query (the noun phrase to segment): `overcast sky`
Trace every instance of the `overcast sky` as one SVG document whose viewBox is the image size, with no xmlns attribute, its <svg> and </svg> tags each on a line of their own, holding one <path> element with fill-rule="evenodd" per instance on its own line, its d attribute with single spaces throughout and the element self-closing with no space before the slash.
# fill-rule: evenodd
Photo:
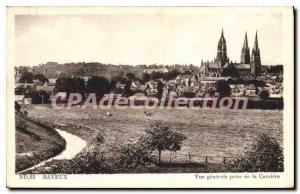
<svg viewBox="0 0 300 194">
<path fill-rule="evenodd" d="M 228 9 L 221 9 L 217 12 L 209 13 L 202 10 L 176 13 L 165 11 L 148 12 L 144 14 L 138 13 L 103 14 L 93 15 L 16 15 L 15 20 L 15 65 L 27 65 L 31 66 L 53 61 L 60 63 L 71 62 L 96 62 L 133 65 L 138 64 L 173 64 L 178 63 L 199 65 L 202 60 L 213 60 L 217 52 L 217 43 L 223 27 L 227 46 L 227 53 L 230 60 L 239 62 L 245 33 L 247 30 L 250 49 L 252 49 L 256 30 L 258 31 L 258 39 L 261 52 L 261 60 L 263 64 L 282 64 L 282 52 L 283 26 L 281 13 L 255 12 L 232 12 Z"/>
</svg>

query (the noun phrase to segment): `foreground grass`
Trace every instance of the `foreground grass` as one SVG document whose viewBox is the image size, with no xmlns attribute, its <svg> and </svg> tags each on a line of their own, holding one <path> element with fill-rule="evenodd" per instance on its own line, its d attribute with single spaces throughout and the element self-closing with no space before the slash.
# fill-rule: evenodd
<svg viewBox="0 0 300 194">
<path fill-rule="evenodd" d="M 24 172 L 30 174 L 112 174 L 116 173 L 120 174 L 127 173 L 131 174 L 148 173 L 205 173 L 214 171 L 218 171 L 224 168 L 224 166 L 220 164 L 212 164 L 190 163 L 161 163 L 160 167 L 155 164 L 150 165 L 136 168 L 126 168 L 118 167 L 114 166 L 114 162 L 110 160 L 104 160 L 98 163 L 93 165 L 86 163 L 78 162 L 84 160 L 84 157 L 79 160 L 75 159 L 76 160 L 54 160 L 47 163 L 43 166 Z"/>
</svg>

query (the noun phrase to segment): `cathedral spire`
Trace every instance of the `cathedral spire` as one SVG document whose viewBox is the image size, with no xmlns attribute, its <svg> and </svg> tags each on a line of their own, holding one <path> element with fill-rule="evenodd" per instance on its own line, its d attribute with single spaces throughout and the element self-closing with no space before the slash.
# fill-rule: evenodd
<svg viewBox="0 0 300 194">
<path fill-rule="evenodd" d="M 257 50 L 255 51 L 259 50 L 258 45 L 257 30 L 256 32 L 255 39 L 254 46 L 253 50 Z"/>
<path fill-rule="evenodd" d="M 216 59 L 215 61 L 219 63 L 222 67 L 223 66 L 228 62 L 227 54 L 226 41 L 224 36 L 223 27 L 222 29 L 221 36 L 219 40 L 217 50 L 218 50 Z"/>
<path fill-rule="evenodd" d="M 241 63 L 245 64 L 249 64 L 250 62 L 250 53 L 248 45 L 247 35 L 247 31 L 245 34 L 244 42 L 241 53 Z"/>
<path fill-rule="evenodd" d="M 222 27 L 221 36 L 219 40 L 219 43 L 225 43 L 226 45 L 226 40 L 225 40 L 223 28 Z"/>
<path fill-rule="evenodd" d="M 245 32 L 245 35 L 243 48 L 248 48 L 248 43 L 247 36 L 247 32 Z"/>
<path fill-rule="evenodd" d="M 251 72 L 253 76 L 259 76 L 261 71 L 261 63 L 260 54 L 260 50 L 258 46 L 257 30 L 256 32 L 254 46 L 252 50 L 251 61 Z"/>
</svg>

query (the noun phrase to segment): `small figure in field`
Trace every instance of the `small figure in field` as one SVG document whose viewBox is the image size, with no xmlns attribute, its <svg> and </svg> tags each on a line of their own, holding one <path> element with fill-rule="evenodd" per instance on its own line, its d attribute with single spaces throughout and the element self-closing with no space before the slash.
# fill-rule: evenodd
<svg viewBox="0 0 300 194">
<path fill-rule="evenodd" d="M 152 114 L 152 113 L 144 111 L 145 116 L 148 117 L 146 116 L 151 116 Z"/>
<path fill-rule="evenodd" d="M 113 115 L 109 112 L 107 112 L 106 115 L 106 117 L 109 117 Z"/>
</svg>

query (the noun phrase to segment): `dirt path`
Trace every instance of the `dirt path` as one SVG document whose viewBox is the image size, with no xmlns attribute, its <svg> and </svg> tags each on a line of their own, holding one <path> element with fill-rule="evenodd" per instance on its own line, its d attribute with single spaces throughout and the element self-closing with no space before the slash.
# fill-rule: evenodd
<svg viewBox="0 0 300 194">
<path fill-rule="evenodd" d="M 31 170 L 44 165 L 46 163 L 50 161 L 55 160 L 71 159 L 75 157 L 81 150 L 85 148 L 87 144 L 86 141 L 77 136 L 73 135 L 70 133 L 58 129 L 55 130 L 64 138 L 66 142 L 66 146 L 64 151 L 63 151 L 59 154 L 47 160 L 43 161 L 38 164 L 31 167 L 27 169 L 23 170 L 17 173 L 22 173 L 26 171 Z"/>
</svg>

